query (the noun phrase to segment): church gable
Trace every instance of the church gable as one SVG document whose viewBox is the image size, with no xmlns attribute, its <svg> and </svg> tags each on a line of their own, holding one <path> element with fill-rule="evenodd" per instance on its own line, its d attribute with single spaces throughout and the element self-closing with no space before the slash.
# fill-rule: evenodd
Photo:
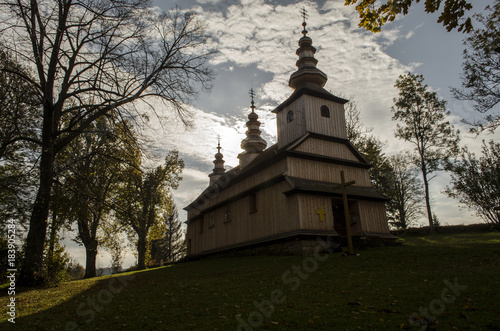
<svg viewBox="0 0 500 331">
<path fill-rule="evenodd" d="M 334 158 L 356 162 L 366 163 L 366 162 L 359 153 L 355 153 L 355 149 L 349 148 L 347 141 L 334 141 L 317 138 L 309 137 L 300 143 L 301 144 L 292 148 L 293 151 L 327 157 Z"/>
</svg>

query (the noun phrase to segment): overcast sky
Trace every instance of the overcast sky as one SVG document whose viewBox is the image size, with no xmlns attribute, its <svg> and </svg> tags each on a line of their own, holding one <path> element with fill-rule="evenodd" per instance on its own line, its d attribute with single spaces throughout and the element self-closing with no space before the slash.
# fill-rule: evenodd
<svg viewBox="0 0 500 331">
<path fill-rule="evenodd" d="M 163 11 L 177 7 L 195 11 L 205 23 L 219 53 L 209 61 L 216 75 L 210 94 L 202 93 L 189 107 L 193 114 L 193 128 L 187 129 L 173 117 L 169 126 L 155 131 L 154 138 L 157 151 L 163 158 L 167 150 L 178 149 L 186 164 L 181 185 L 174 195 L 183 222 L 187 215 L 182 211 L 208 184 L 208 175 L 212 170 L 218 134 L 221 138 L 222 151 L 227 169 L 238 165 L 237 155 L 242 151 L 240 145 L 246 130 L 245 124 L 250 107 L 249 88 L 256 91 L 256 110 L 262 123 L 263 137 L 271 147 L 276 141 L 276 116 L 270 112 L 293 92 L 288 86 L 289 76 L 295 69 L 297 43 L 301 36 L 302 20 L 299 11 L 304 6 L 309 14 L 307 29 L 317 51 L 318 66 L 329 78 L 325 88 L 334 94 L 355 100 L 361 112 L 361 122 L 373 129 L 372 133 L 386 143 L 384 152 L 389 155 L 409 147 L 394 137 L 395 124 L 391 120 L 390 110 L 397 93 L 394 84 L 398 76 L 409 71 L 423 75 L 426 83 L 447 101 L 452 114 L 450 121 L 462 131 L 462 144 L 479 154 L 482 139 L 499 139 L 499 133 L 472 138 L 460 122 L 461 118 L 474 119 L 477 115 L 468 103 L 453 101 L 449 91 L 449 87 L 460 87 L 460 79 L 464 34 L 456 32 L 446 32 L 445 28 L 436 22 L 438 15 L 425 14 L 422 4 L 413 4 L 410 14 L 384 26 L 381 33 L 374 34 L 358 28 L 359 18 L 353 6 L 346 7 L 343 0 L 318 1 L 222 0 L 153 0 Z M 464 224 L 480 222 L 471 212 L 459 208 L 456 201 L 448 198 L 441 192 L 448 183 L 448 176 L 442 174 L 431 181 L 432 207 L 442 224 Z M 71 250 L 71 254 L 84 263 L 84 250 Z M 489 2 L 474 0 L 474 10 L 482 10 Z M 98 266 L 108 266 L 106 254 L 101 254 Z M 124 265 L 134 263 L 134 257 L 129 253 Z"/>
</svg>

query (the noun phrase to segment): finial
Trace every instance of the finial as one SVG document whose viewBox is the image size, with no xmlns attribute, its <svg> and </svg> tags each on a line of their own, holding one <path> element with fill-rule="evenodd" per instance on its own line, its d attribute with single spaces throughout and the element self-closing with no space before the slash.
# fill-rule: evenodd
<svg viewBox="0 0 500 331">
<path fill-rule="evenodd" d="M 255 92 L 254 92 L 253 88 L 251 88 L 249 94 L 251 98 L 251 103 L 252 113 L 254 113 L 255 106 L 254 103 Z"/>
<path fill-rule="evenodd" d="M 220 153 L 221 146 L 220 145 L 220 135 L 218 135 L 218 145 L 217 150 L 218 148 L 218 153 Z"/>
<path fill-rule="evenodd" d="M 303 20 L 302 27 L 303 25 L 303 29 L 302 33 L 305 37 L 308 32 L 306 29 L 306 25 L 307 25 L 306 21 L 309 15 L 308 16 L 307 10 L 303 7 L 300 12 L 302 16 Z"/>
</svg>

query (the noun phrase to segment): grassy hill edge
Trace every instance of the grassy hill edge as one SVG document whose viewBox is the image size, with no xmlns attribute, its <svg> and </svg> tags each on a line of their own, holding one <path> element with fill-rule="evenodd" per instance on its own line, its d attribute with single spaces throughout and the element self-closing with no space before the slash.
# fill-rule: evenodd
<svg viewBox="0 0 500 331">
<path fill-rule="evenodd" d="M 500 275 L 500 232 L 485 233 L 439 234 L 432 236 L 405 236 L 400 239 L 402 246 L 372 248 L 360 251 L 360 255 L 345 257 L 337 253 L 328 255 L 319 252 L 316 256 L 261 256 L 211 259 L 182 263 L 155 269 L 63 283 L 57 287 L 22 290 L 15 294 L 15 325 L 9 322 L 8 307 L 10 298 L 5 291 L 0 298 L 1 305 L 8 308 L 0 318 L 0 323 L 5 327 L 39 330 L 113 330 L 141 328 L 151 330 L 224 330 L 281 329 L 286 328 L 309 329 L 419 329 L 426 325 L 448 329 L 500 329 L 500 298 L 498 273 Z"/>
</svg>

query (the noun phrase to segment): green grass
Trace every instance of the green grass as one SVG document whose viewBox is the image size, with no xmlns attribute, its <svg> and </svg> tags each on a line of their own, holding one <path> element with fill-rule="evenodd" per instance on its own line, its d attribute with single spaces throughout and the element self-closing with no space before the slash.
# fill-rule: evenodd
<svg viewBox="0 0 500 331">
<path fill-rule="evenodd" d="M 335 330 L 371 330 L 420 329 L 413 325 L 424 321 L 420 309 L 427 309 L 434 320 L 430 329 L 445 330 L 500 330 L 500 233 L 460 234 L 402 238 L 403 246 L 373 248 L 360 251 L 360 256 L 345 257 L 335 252 L 324 261 L 298 256 L 277 257 L 265 256 L 202 260 L 116 276 L 64 283 L 55 288 L 25 290 L 16 294 L 16 325 L 10 325 L 4 312 L 0 318 L 0 329 L 10 328 L 24 330 L 69 330 L 78 328 L 84 330 L 236 330 L 240 321 L 244 320 L 256 329 Z M 446 280 L 467 288 L 459 288 L 457 294 L 447 289 Z M 9 299 L 4 290 L 0 302 L 4 308 Z M 263 314 L 254 304 L 263 305 Z M 306 268 L 294 273 L 294 267 Z M 282 303 L 269 305 L 273 299 Z M 410 316 L 416 320 L 410 324 Z"/>
</svg>

